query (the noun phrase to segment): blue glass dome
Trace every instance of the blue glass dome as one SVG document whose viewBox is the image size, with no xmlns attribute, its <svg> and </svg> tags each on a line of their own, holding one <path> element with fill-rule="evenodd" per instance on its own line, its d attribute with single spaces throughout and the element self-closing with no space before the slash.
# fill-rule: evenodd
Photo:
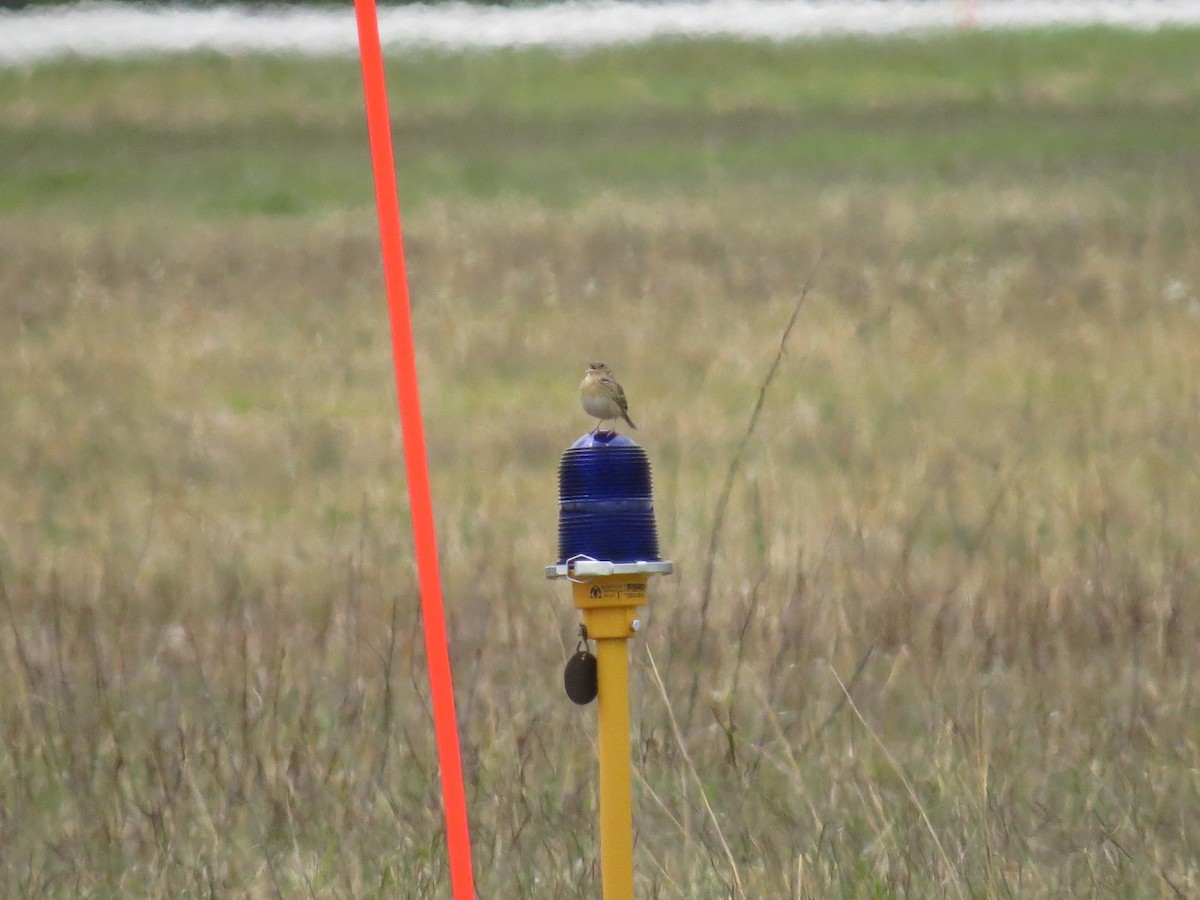
<svg viewBox="0 0 1200 900">
<path fill-rule="evenodd" d="M 559 471 L 559 563 L 564 564 L 572 557 L 583 555 L 599 560 L 623 563 L 660 560 L 654 513 L 649 460 L 644 450 L 627 436 L 612 431 L 584 435 L 562 454 Z"/>
</svg>

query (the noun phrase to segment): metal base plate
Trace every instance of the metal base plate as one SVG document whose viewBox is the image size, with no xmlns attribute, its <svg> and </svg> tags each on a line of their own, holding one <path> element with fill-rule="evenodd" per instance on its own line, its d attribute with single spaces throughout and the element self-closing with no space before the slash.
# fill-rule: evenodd
<svg viewBox="0 0 1200 900">
<path fill-rule="evenodd" d="M 671 574 L 674 569 L 673 562 L 661 560 L 618 563 L 581 557 L 576 557 L 563 564 L 547 566 L 545 571 L 547 579 L 564 578 L 580 579 L 611 575 L 638 574 Z"/>
</svg>

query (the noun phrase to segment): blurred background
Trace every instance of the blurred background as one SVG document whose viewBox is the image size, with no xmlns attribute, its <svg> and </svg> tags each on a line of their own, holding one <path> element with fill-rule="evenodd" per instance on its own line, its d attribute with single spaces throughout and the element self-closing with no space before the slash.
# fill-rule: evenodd
<svg viewBox="0 0 1200 900">
<path fill-rule="evenodd" d="M 483 897 L 596 897 L 595 713 L 569 703 L 560 685 L 578 621 L 566 590 L 542 575 L 556 556 L 558 454 L 594 424 L 578 407 L 577 384 L 591 358 L 614 366 L 653 466 L 660 542 L 678 573 L 653 581 L 647 628 L 632 645 L 637 893 L 648 897 L 1191 896 L 1200 892 L 1200 713 L 1195 696 L 1200 614 L 1200 477 L 1200 23 L 1112 20 L 1112 9 L 1179 9 L 1171 4 L 1089 4 L 1093 18 L 1054 25 L 1016 19 L 1021 3 L 520 5 L 434 27 L 440 7 L 383 9 L 393 128 L 479 890 Z M 296 52 L 221 40 L 220 22 L 278 37 L 296 10 L 117 6 L 0 13 L 0 891 L 9 896 L 447 896 L 441 813 L 352 9 L 315 9 L 332 43 Z M 677 24 L 591 43 L 519 31 L 524 21 L 574 36 L 665 14 Z M 870 14 L 875 28 L 787 32 L 780 9 L 794 21 Z M 527 35 L 464 48 L 444 37 L 465 22 Z M 132 52 L 113 49 L 111 17 L 138 24 Z M 191 49 L 152 45 L 183 14 Z M 766 378 L 805 284 L 810 285 L 774 379 Z M 692 29 L 722 12 L 744 28 Z M 882 28 L 898 10 L 929 24 Z"/>
</svg>

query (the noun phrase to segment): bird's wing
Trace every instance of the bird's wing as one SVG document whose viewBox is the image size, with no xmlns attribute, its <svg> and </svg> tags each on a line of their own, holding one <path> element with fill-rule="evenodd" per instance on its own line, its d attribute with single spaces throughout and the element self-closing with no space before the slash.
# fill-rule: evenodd
<svg viewBox="0 0 1200 900">
<path fill-rule="evenodd" d="M 624 390 L 621 385 L 611 378 L 606 377 L 602 379 L 602 383 L 606 385 L 623 414 L 628 411 L 628 405 Z"/>
</svg>

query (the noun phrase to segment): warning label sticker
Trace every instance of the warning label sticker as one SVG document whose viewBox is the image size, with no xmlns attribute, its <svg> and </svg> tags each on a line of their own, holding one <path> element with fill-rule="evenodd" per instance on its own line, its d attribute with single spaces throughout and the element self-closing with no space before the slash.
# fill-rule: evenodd
<svg viewBox="0 0 1200 900">
<path fill-rule="evenodd" d="M 628 603 L 635 601 L 644 601 L 646 594 L 646 582 L 609 582 L 600 584 L 594 584 L 589 587 L 588 596 L 590 600 L 601 602 Z"/>
</svg>

